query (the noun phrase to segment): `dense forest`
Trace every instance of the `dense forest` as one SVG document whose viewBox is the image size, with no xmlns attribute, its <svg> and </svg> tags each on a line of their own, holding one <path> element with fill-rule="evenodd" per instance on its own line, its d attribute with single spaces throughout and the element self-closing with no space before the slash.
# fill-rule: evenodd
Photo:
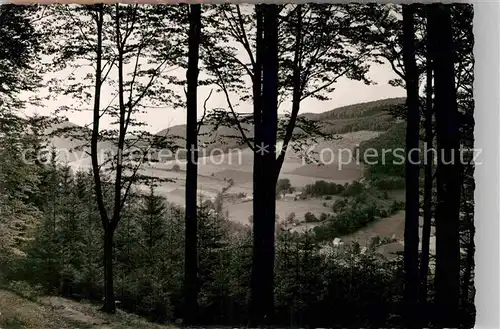
<svg viewBox="0 0 500 329">
<path fill-rule="evenodd" d="M 150 5 L 124 4 L 0 6 L 0 289 L 30 289 L 39 294 L 98 303 L 102 312 L 115 313 L 118 308 L 144 317 L 153 322 L 193 326 L 289 326 L 334 328 L 393 327 L 473 328 L 475 319 L 474 296 L 474 130 L 472 5 L 310 4 L 208 5 Z M 305 186 L 295 198 L 321 198 L 330 211 L 317 216 L 307 211 L 304 222 L 318 225 L 302 231 L 294 230 L 294 214 L 283 220 L 277 218 L 277 199 L 296 192 L 289 180 L 281 179 L 287 151 L 303 147 L 312 141 L 338 139 L 341 133 L 359 130 L 384 131 L 376 137 L 360 143 L 358 151 L 404 148 L 401 164 L 390 153 L 383 164 L 364 161 L 363 178 L 345 184 L 320 180 Z M 199 146 L 207 128 L 231 127 L 234 134 L 224 137 L 232 144 L 252 150 L 252 220 L 246 225 L 231 220 L 224 207 L 228 200 L 223 190 L 213 200 L 199 195 Z M 369 105 L 361 104 L 318 114 L 307 113 L 306 99 L 328 100 L 342 78 L 371 83 L 370 66 L 388 64 L 398 78 L 383 83 L 406 89 L 406 98 Z M 166 178 L 144 173 L 142 168 L 158 161 L 160 150 L 185 148 L 185 205 L 171 203 L 159 190 Z M 337 241 L 396 213 L 404 215 L 403 248 L 392 257 L 382 257 L 377 250 L 394 246 L 395 239 L 374 237 L 365 248 L 355 241 L 339 247 Z M 149 133 L 140 115 L 150 107 L 163 107 L 166 123 L 171 109 L 185 109 L 185 136 Z M 89 155 L 89 168 L 79 171 L 60 160 L 49 142 L 58 136 L 86 142 L 75 150 Z M 41 115 L 26 115 L 24 111 L 62 94 L 75 101 Z M 60 124 L 77 112 L 91 112 L 92 122 L 84 127 Z M 226 107 L 210 109 L 205 105 L 213 92 L 224 96 Z M 251 103 L 252 113 L 241 116 L 236 103 Z M 199 89 L 213 88 L 206 100 L 199 98 Z M 425 152 L 435 149 L 435 161 L 428 161 Z M 103 159 L 102 144 L 114 151 Z M 285 99 L 290 108 L 283 116 L 280 107 Z M 173 74 L 172 68 L 180 68 L 184 75 Z M 435 251 L 430 246 L 435 231 Z"/>
</svg>

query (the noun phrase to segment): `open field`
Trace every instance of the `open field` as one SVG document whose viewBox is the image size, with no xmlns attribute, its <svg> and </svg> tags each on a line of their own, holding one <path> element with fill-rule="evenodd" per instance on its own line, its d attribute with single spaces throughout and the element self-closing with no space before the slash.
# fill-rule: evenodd
<svg viewBox="0 0 500 329">
<path fill-rule="evenodd" d="M 310 199 L 306 200 L 299 200 L 295 201 L 287 200 L 276 200 L 276 212 L 281 219 L 284 219 L 292 213 L 295 213 L 297 219 L 303 220 L 305 213 L 310 212 L 314 214 L 318 217 L 323 212 L 327 213 L 332 210 L 323 205 L 323 201 L 320 199 Z M 252 202 L 242 202 L 227 204 L 226 208 L 229 213 L 229 218 L 234 221 L 244 224 L 249 223 L 248 219 L 252 213 Z M 328 201 L 329 204 L 334 201 Z"/>
<path fill-rule="evenodd" d="M 361 142 L 378 136 L 380 132 L 359 131 L 340 135 L 339 138 L 331 140 L 320 140 L 314 145 L 315 157 L 323 150 L 329 150 L 325 154 L 333 153 L 335 157 L 333 163 L 325 165 L 305 164 L 298 154 L 290 149 L 285 158 L 280 177 L 289 179 L 292 185 L 298 189 L 319 180 L 324 180 L 341 184 L 355 180 L 362 176 L 363 165 L 355 161 L 348 164 L 339 165 L 337 154 L 344 149 L 352 150 Z M 225 188 L 229 187 L 229 181 L 233 180 L 233 184 L 230 189 L 230 193 L 243 193 L 248 196 L 252 196 L 252 183 L 253 153 L 248 147 L 228 154 L 220 154 L 210 157 L 202 157 L 199 161 L 199 173 L 198 180 L 199 194 L 204 198 L 212 199 Z M 140 173 L 149 176 L 169 180 L 158 185 L 157 191 L 166 197 L 169 201 L 182 206 L 184 202 L 185 170 L 185 161 L 181 160 L 175 162 L 153 163 L 144 166 Z M 307 200 L 291 202 L 278 200 L 277 205 L 278 215 L 283 218 L 293 212 L 301 219 L 308 210 L 318 216 L 323 212 L 328 212 L 328 208 L 324 207 L 321 200 Z M 249 217 L 252 213 L 252 201 L 228 204 L 226 208 L 232 220 L 242 223 L 247 223 Z M 89 161 L 69 162 L 73 168 L 87 170 L 91 167 Z M 64 142 L 55 147 L 68 147 L 69 141 Z M 176 163 L 179 167 L 178 171 L 172 170 Z M 324 161 L 333 162 L 329 158 Z M 62 142 L 61 138 L 55 142 Z M 145 190 L 146 186 L 140 187 Z"/>
<path fill-rule="evenodd" d="M 320 138 L 314 142 L 310 141 L 304 149 L 309 159 L 317 162 L 308 164 L 304 159 L 304 152 L 298 153 L 289 146 L 281 171 L 280 178 L 287 178 L 295 188 L 299 189 L 318 180 L 323 180 L 340 184 L 351 182 L 360 178 L 364 169 L 363 164 L 356 158 L 355 149 L 363 142 L 378 137 L 394 123 L 386 110 L 402 104 L 402 99 L 388 99 L 339 108 L 319 114 L 305 113 L 304 117 L 322 122 L 324 131 L 331 134 L 328 140 Z M 202 126 L 199 143 L 201 147 L 198 169 L 198 194 L 205 199 L 214 199 L 218 193 L 228 188 L 227 193 L 245 195 L 249 198 L 234 199 L 225 203 L 225 207 L 230 219 L 238 223 L 247 224 L 252 211 L 253 152 L 245 145 L 241 145 L 226 135 L 234 135 L 238 132 L 233 128 L 223 127 L 210 136 L 212 126 Z M 165 196 L 169 202 L 183 206 L 185 195 L 185 160 L 181 159 L 174 160 L 165 158 L 163 162 L 150 162 L 140 170 L 140 174 L 165 180 L 157 188 L 157 192 Z M 277 214 L 283 219 L 293 212 L 298 219 L 302 220 L 306 212 L 311 212 L 317 216 L 330 211 L 320 199 L 293 201 L 277 200 Z M 75 169 L 90 170 L 90 157 L 85 153 L 88 149 L 71 153 L 67 152 L 83 142 L 65 137 L 55 137 L 50 141 L 56 148 L 64 150 L 64 155 L 60 160 L 67 162 Z M 181 125 L 160 131 L 157 135 L 170 136 L 181 146 L 185 143 L 180 136 L 185 135 L 185 126 Z M 100 153 L 114 148 L 110 143 L 106 142 L 99 145 Z M 78 127 L 69 122 L 64 122 L 57 127 Z M 147 191 L 147 186 L 138 186 L 142 190 Z M 355 123 L 361 120 L 366 123 L 360 125 Z M 207 142 L 211 145 L 203 149 Z M 306 228 L 301 226 L 295 229 Z"/>
<path fill-rule="evenodd" d="M 401 210 L 400 212 L 384 219 L 380 219 L 370 224 L 356 232 L 341 238 L 346 243 L 350 243 L 356 241 L 362 246 L 366 246 L 371 242 L 372 238 L 377 237 L 383 238 L 396 239 L 399 243 L 404 244 L 404 230 L 405 212 Z M 430 250 L 431 254 L 435 254 L 435 230 L 432 226 L 431 233 Z M 422 237 L 423 218 L 421 216 L 419 226 L 419 236 Z M 421 250 L 421 239 L 420 241 L 419 249 Z"/>
</svg>

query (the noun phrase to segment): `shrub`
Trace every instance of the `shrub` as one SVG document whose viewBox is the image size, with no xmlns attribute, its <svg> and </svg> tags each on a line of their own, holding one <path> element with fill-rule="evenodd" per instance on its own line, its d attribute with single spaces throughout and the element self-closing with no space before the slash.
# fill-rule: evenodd
<svg viewBox="0 0 500 329">
<path fill-rule="evenodd" d="M 362 193 L 365 189 L 364 185 L 358 181 L 355 181 L 350 184 L 349 183 L 343 192 L 343 195 L 347 197 L 353 197 L 358 195 Z"/>
<path fill-rule="evenodd" d="M 389 196 L 387 191 L 384 191 L 383 193 L 383 197 L 382 195 L 383 199 L 387 200 L 388 198 L 389 200 Z"/>
<path fill-rule="evenodd" d="M 289 214 L 286 218 L 286 222 L 290 224 L 292 224 L 296 222 L 296 214 L 293 212 Z"/>
<path fill-rule="evenodd" d="M 174 164 L 172 168 L 172 171 L 177 172 L 181 171 L 180 170 L 180 166 L 178 164 Z"/>
<path fill-rule="evenodd" d="M 364 152 L 369 149 L 375 149 L 379 157 L 378 161 L 374 164 L 368 164 L 367 171 L 368 176 L 393 176 L 403 178 L 405 177 L 405 166 L 401 162 L 400 155 L 393 152 L 384 153 L 385 150 L 391 150 L 404 149 L 405 145 L 406 123 L 402 122 L 403 123 L 396 124 L 384 133 L 377 137 L 361 143 L 360 146 L 360 154 L 365 154 Z M 405 155 L 403 151 L 401 155 Z"/>
<path fill-rule="evenodd" d="M 364 192 L 363 192 L 353 198 L 353 202 L 356 204 L 363 204 L 367 202 L 368 198 L 368 193 Z"/>
<path fill-rule="evenodd" d="M 315 196 L 328 196 L 331 200 L 331 195 L 338 195 L 344 191 L 344 186 L 331 182 L 327 182 L 323 180 L 319 180 L 312 184 L 308 184 L 304 189 L 304 193 L 308 195 Z"/>
<path fill-rule="evenodd" d="M 339 213 L 343 211 L 346 207 L 348 202 L 346 199 L 339 199 L 334 202 L 332 209 L 335 213 Z"/>
<path fill-rule="evenodd" d="M 277 193 L 290 193 L 292 188 L 291 184 L 289 179 L 279 179 L 276 185 Z"/>
<path fill-rule="evenodd" d="M 327 220 L 328 218 L 328 214 L 324 213 L 321 213 L 319 220 L 319 221 L 323 222 Z"/>
<path fill-rule="evenodd" d="M 381 190 L 393 190 L 404 189 L 405 187 L 405 179 L 402 177 L 387 177 L 375 176 L 370 178 L 371 185 Z"/>
<path fill-rule="evenodd" d="M 307 212 L 304 216 L 304 218 L 306 223 L 317 222 L 318 220 L 316 216 L 312 213 L 311 212 Z"/>
<path fill-rule="evenodd" d="M 405 208 L 405 204 L 404 202 L 394 201 L 393 202 L 391 205 L 389 210 L 391 215 L 392 214 L 397 213 L 398 211 L 406 209 Z"/>
</svg>

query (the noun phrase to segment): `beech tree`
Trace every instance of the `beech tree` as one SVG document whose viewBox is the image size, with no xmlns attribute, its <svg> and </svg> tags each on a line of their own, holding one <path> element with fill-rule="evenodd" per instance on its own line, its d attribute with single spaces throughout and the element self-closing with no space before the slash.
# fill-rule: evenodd
<svg viewBox="0 0 500 329">
<path fill-rule="evenodd" d="M 350 43 L 356 36 L 355 30 L 363 24 L 361 16 L 350 16 L 351 12 L 357 12 L 353 6 L 333 5 L 329 6 L 309 4 L 303 5 L 279 6 L 277 23 L 279 27 L 277 34 L 279 80 L 277 85 L 279 98 L 278 107 L 286 96 L 292 95 L 292 110 L 285 115 L 285 119 L 269 123 L 271 132 L 267 132 L 262 128 L 265 123 L 263 116 L 262 89 L 263 55 L 261 46 L 263 29 L 262 24 L 263 7 L 257 6 L 252 14 L 248 7 L 226 5 L 216 7 L 211 14 L 214 32 L 221 29 L 229 31 L 229 37 L 218 38 L 214 36 L 204 43 L 207 53 L 205 60 L 206 69 L 214 76 L 214 82 L 226 98 L 228 110 L 224 114 L 217 111 L 210 117 L 220 125 L 236 126 L 240 134 L 238 144 L 244 143 L 254 151 L 254 218 L 265 217 L 267 221 L 274 223 L 274 206 L 263 207 L 265 191 L 274 191 L 288 147 L 293 146 L 297 152 L 312 137 L 320 136 L 328 137 L 321 133 L 320 125 L 299 116 L 300 104 L 307 98 L 329 99 L 327 95 L 333 91 L 335 84 L 342 76 L 371 83 L 366 77 L 372 50 L 364 44 L 357 42 Z M 238 112 L 233 93 L 238 93 L 238 101 L 244 102 L 251 99 L 253 103 L 253 115 L 242 117 Z M 276 140 L 283 140 L 283 145 L 280 150 L 276 150 L 276 144 L 265 144 L 262 140 L 265 134 L 274 134 Z M 262 156 L 258 153 L 263 148 L 279 157 L 272 159 L 268 166 L 261 164 Z M 230 39 L 243 49 L 244 58 L 239 55 L 237 48 L 227 43 Z M 263 178 L 272 167 L 273 176 Z M 251 88 L 245 83 L 247 76 L 251 82 Z M 260 214 L 269 209 L 268 215 Z M 253 124 L 253 132 L 247 127 Z M 272 248 L 273 242 L 265 242 Z M 260 235 L 258 228 L 253 234 Z M 296 143 L 291 145 L 292 137 Z"/>
<path fill-rule="evenodd" d="M 198 303 L 197 299 L 198 295 L 198 259 L 197 255 L 198 241 L 197 205 L 198 147 L 197 95 L 199 50 L 201 37 L 201 5 L 189 5 L 188 65 L 187 72 L 187 104 L 186 148 L 187 154 L 185 209 L 185 226 L 186 230 L 185 237 L 185 272 L 184 287 L 185 295 L 184 318 L 187 324 L 193 324 L 197 321 L 198 307 Z"/>
<path fill-rule="evenodd" d="M 429 36 L 432 44 L 430 48 L 434 74 L 436 129 L 438 152 L 437 175 L 436 241 L 436 273 L 435 278 L 436 290 L 437 324 L 449 327 L 455 327 L 459 325 L 458 313 L 460 285 L 460 241 L 459 232 L 462 177 L 460 151 L 460 119 L 457 104 L 457 94 L 455 82 L 454 53 L 451 13 L 448 5 L 431 5 L 429 12 Z"/>
<path fill-rule="evenodd" d="M 142 170 L 146 160 L 151 160 L 152 150 L 171 146 L 167 138 L 154 135 L 140 129 L 144 124 L 134 117 L 147 106 L 170 104 L 177 107 L 180 103 L 179 96 L 174 95 L 167 85 L 178 81 L 168 72 L 179 64 L 179 28 L 171 21 L 178 18 L 178 8 L 162 6 L 115 5 L 111 6 L 99 4 L 88 6 L 58 6 L 52 7 L 57 18 L 59 39 L 53 47 L 58 49 L 53 63 L 57 69 L 72 68 L 66 85 L 56 79 L 50 83 L 51 91 L 71 95 L 80 101 L 82 107 L 74 108 L 64 106 L 58 111 L 82 111 L 86 104 L 92 103 L 92 129 L 76 129 L 72 127 L 59 129 L 56 133 L 85 141 L 90 140 L 90 153 L 94 182 L 94 192 L 104 232 L 104 279 L 105 300 L 103 311 L 113 313 L 115 309 L 113 278 L 113 236 L 121 217 L 122 211 L 133 185 L 145 182 L 148 178 Z M 106 203 L 102 177 L 103 172 L 109 172 L 113 180 L 112 204 Z M 101 129 L 101 119 L 108 116 L 117 129 Z M 88 152 L 88 143 L 79 146 L 84 152 Z M 102 159 L 102 150 L 108 151 L 107 159 Z M 75 74 L 84 74 L 84 79 L 77 79 Z M 104 99 L 105 92 L 111 94 L 111 98 Z"/>
<path fill-rule="evenodd" d="M 419 239 L 418 235 L 419 223 L 419 160 L 418 153 L 414 151 L 419 148 L 419 131 L 420 111 L 418 90 L 419 90 L 417 67 L 415 57 L 415 50 L 414 37 L 415 33 L 414 24 L 414 5 L 403 5 L 403 58 L 405 70 L 405 82 L 407 93 L 407 112 L 405 177 L 406 189 L 405 197 L 406 197 L 404 244 L 405 282 L 405 313 L 407 325 L 411 327 L 416 325 L 416 313 L 417 309 L 419 278 L 418 273 L 418 245 Z"/>
<path fill-rule="evenodd" d="M 420 282 L 419 301 L 424 311 L 427 304 L 428 279 L 429 271 L 430 249 L 430 240 L 433 215 L 434 175 L 434 168 L 433 163 L 434 159 L 429 159 L 427 156 L 427 160 L 424 164 L 424 189 L 423 196 L 424 200 L 423 209 L 422 246 L 420 262 Z M 428 149 L 434 148 L 434 128 L 433 117 L 434 113 L 433 100 L 433 70 L 431 62 L 430 40 L 427 36 L 426 53 L 427 51 L 426 67 L 425 106 L 424 115 L 425 119 L 424 124 L 425 144 Z M 426 31 L 426 35 L 428 35 L 429 21 L 427 18 Z"/>
</svg>

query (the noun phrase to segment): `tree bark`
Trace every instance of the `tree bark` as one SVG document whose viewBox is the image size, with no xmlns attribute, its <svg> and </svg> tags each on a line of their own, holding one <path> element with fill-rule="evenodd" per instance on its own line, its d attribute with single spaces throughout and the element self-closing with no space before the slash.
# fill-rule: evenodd
<svg viewBox="0 0 500 329">
<path fill-rule="evenodd" d="M 198 4 L 189 6 L 189 27 L 187 83 L 187 124 L 186 133 L 187 145 L 186 193 L 185 196 L 186 200 L 185 221 L 185 266 L 184 289 L 185 300 L 184 311 L 184 320 L 186 324 L 191 325 L 196 323 L 198 315 L 198 263 L 197 247 L 198 243 L 197 220 L 197 173 L 198 169 L 197 165 L 198 159 L 197 141 L 198 137 L 197 116 L 197 94 L 199 51 L 201 28 L 201 5 Z"/>
<path fill-rule="evenodd" d="M 260 258 L 257 251 L 260 241 L 258 238 L 260 234 L 260 223 L 258 219 L 262 218 L 263 191 L 262 186 L 262 160 L 261 154 L 257 152 L 257 145 L 261 146 L 262 140 L 261 136 L 262 116 L 262 107 L 261 103 L 262 95 L 262 53 L 263 31 L 263 5 L 256 5 L 255 9 L 256 13 L 256 58 L 253 70 L 254 75 L 253 80 L 253 100 L 254 134 L 253 181 L 253 221 L 252 225 L 253 231 L 253 249 L 252 270 L 250 284 L 250 302 L 249 308 L 250 326 L 256 326 L 258 322 L 258 316 L 261 312 L 259 308 L 261 307 L 259 292 L 260 292 L 260 281 L 261 267 Z"/>
<path fill-rule="evenodd" d="M 115 302 L 114 290 L 113 273 L 113 240 L 114 232 L 108 228 L 104 233 L 104 271 L 105 279 L 104 283 L 105 295 L 104 305 L 102 310 L 107 313 L 115 313 L 116 309 Z"/>
<path fill-rule="evenodd" d="M 430 7 L 429 18 L 430 32 L 435 85 L 435 107 L 437 142 L 438 149 L 437 178 L 436 240 L 436 273 L 435 277 L 436 295 L 436 322 L 438 326 L 455 327 L 459 326 L 459 303 L 460 281 L 460 256 L 459 223 L 461 187 L 461 169 L 459 149 L 460 145 L 459 123 L 454 76 L 454 58 L 450 10 L 449 5 L 435 4 Z"/>
<path fill-rule="evenodd" d="M 97 204 L 104 232 L 103 268 L 104 280 L 104 304 L 100 310 L 109 313 L 114 313 L 116 309 L 115 304 L 112 265 L 113 249 L 112 247 L 113 233 L 105 206 L 100 175 L 100 168 L 98 156 L 99 127 L 100 119 L 100 101 L 102 82 L 102 47 L 103 25 L 103 19 L 104 13 L 102 3 L 96 6 L 96 14 L 95 19 L 97 30 L 96 61 L 93 118 L 93 127 L 91 141 L 91 158 L 95 192 Z"/>
<path fill-rule="evenodd" d="M 100 112 L 100 102 L 102 79 L 102 50 L 103 6 L 104 5 L 101 4 L 97 5 L 98 10 L 96 14 L 97 34 L 96 61 L 96 73 L 94 95 L 93 120 L 93 127 L 91 141 L 91 158 L 94 182 L 94 186 L 98 208 L 102 223 L 104 228 L 106 228 L 108 222 L 108 218 L 104 203 L 103 197 L 102 186 L 100 176 L 100 167 L 98 161 L 98 144 L 99 134 Z"/>
<path fill-rule="evenodd" d="M 475 231 L 474 224 L 471 222 L 470 224 L 468 240 L 466 248 L 467 248 L 467 252 L 465 262 L 465 267 L 463 276 L 463 280 L 461 290 L 462 295 L 461 298 L 464 304 L 471 304 L 470 291 L 470 286 L 472 278 L 472 274 L 474 263 L 474 253 L 475 249 L 474 242 L 474 237 Z"/>
<path fill-rule="evenodd" d="M 403 57 L 406 75 L 407 105 L 406 155 L 405 171 L 406 187 L 406 206 L 404 240 L 405 300 L 405 322 L 410 329 L 416 325 L 416 318 L 418 294 L 418 248 L 419 238 L 418 234 L 419 226 L 419 162 L 418 152 L 414 151 L 419 148 L 419 124 L 420 120 L 419 107 L 418 84 L 418 75 L 415 57 L 414 32 L 414 5 L 403 5 Z"/>
<path fill-rule="evenodd" d="M 258 177 L 254 183 L 256 188 L 255 194 L 258 198 L 255 206 L 260 208 L 253 221 L 253 260 L 251 284 L 251 297 L 250 304 L 252 326 L 259 325 L 270 325 L 273 321 L 274 297 L 273 291 L 274 285 L 275 227 L 275 171 L 270 169 L 275 167 L 276 160 L 275 158 L 277 123 L 278 86 L 278 76 L 277 19 L 278 13 L 276 5 L 262 5 L 263 17 L 263 28 L 264 34 L 262 51 L 267 55 L 262 58 L 263 71 L 262 98 L 262 121 L 258 138 L 260 142 L 256 147 L 256 156 L 259 166 L 257 173 Z"/>
</svg>

